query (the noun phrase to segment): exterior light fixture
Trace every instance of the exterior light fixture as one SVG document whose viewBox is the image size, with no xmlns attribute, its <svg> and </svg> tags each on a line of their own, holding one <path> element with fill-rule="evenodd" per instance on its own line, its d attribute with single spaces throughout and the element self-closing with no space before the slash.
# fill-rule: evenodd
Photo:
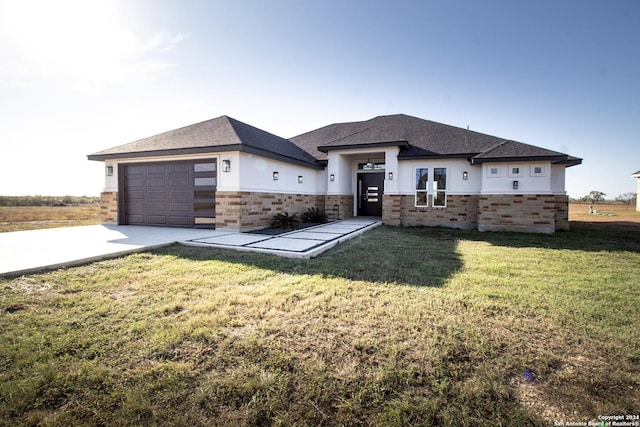
<svg viewBox="0 0 640 427">
<path fill-rule="evenodd" d="M 272 175 L 273 176 L 273 180 L 276 181 L 279 179 L 279 173 L 278 171 L 274 171 Z"/>
<path fill-rule="evenodd" d="M 113 176 L 113 171 L 114 169 L 112 165 L 106 165 L 105 168 L 105 175 L 108 176 Z"/>
<path fill-rule="evenodd" d="M 222 166 L 223 172 L 230 172 L 230 160 L 223 160 L 222 162 Z"/>
<path fill-rule="evenodd" d="M 516 179 L 515 181 L 514 179 L 512 188 L 515 190 L 517 190 L 519 185 L 519 183 Z"/>
<path fill-rule="evenodd" d="M 330 181 L 333 181 L 331 182 L 335 181 L 335 174 L 330 174 L 330 178 L 329 176 Z"/>
<path fill-rule="evenodd" d="M 298 176 L 298 182 L 299 184 L 303 183 L 303 176 L 299 175 L 301 176 Z"/>
<path fill-rule="evenodd" d="M 468 179 L 468 175 L 467 171 L 464 171 L 462 174 L 462 178 L 463 180 L 467 180 Z"/>
<path fill-rule="evenodd" d="M 388 174 L 388 178 L 390 181 L 393 180 L 393 172 L 389 172 Z"/>
</svg>

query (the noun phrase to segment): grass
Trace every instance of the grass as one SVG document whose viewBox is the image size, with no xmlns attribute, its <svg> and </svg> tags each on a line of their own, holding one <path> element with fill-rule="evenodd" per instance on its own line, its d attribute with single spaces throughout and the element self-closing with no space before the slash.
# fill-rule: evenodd
<svg viewBox="0 0 640 427">
<path fill-rule="evenodd" d="M 100 224 L 100 216 L 100 207 L 95 205 L 81 205 L 77 206 L 50 206 L 10 207 L 0 206 L 0 232 L 6 232 L 70 226 Z"/>
<path fill-rule="evenodd" d="M 443 229 L 380 227 L 311 260 L 293 260 L 251 253 L 177 246 L 63 270 L 0 281 L 0 425 L 426 425 L 491 426 L 548 425 L 554 421 L 595 421 L 599 415 L 636 413 L 640 405 L 640 289 L 640 227 L 635 224 L 573 222 L 571 232 L 543 235 L 469 232 Z"/>
</svg>

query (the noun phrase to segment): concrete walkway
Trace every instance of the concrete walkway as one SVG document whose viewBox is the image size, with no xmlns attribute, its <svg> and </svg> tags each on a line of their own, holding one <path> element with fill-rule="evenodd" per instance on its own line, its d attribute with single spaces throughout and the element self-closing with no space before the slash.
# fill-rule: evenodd
<svg viewBox="0 0 640 427">
<path fill-rule="evenodd" d="M 248 233 L 240 233 L 219 231 L 217 235 L 204 238 L 198 238 L 182 243 L 190 245 L 226 248 L 247 251 L 266 253 L 295 258 L 312 258 L 335 246 L 339 243 L 352 238 L 380 225 L 380 220 L 375 218 L 353 218 L 339 221 L 272 236 Z"/>
<path fill-rule="evenodd" d="M 273 236 L 215 230 L 133 226 L 101 225 L 46 229 L 4 233 L 0 233 L 0 275 L 20 275 L 45 270 L 66 267 L 161 247 L 178 242 L 183 244 L 268 253 L 283 256 L 301 258 L 310 258 L 316 256 L 343 241 L 354 237 L 381 224 L 377 219 L 355 218 Z"/>
</svg>

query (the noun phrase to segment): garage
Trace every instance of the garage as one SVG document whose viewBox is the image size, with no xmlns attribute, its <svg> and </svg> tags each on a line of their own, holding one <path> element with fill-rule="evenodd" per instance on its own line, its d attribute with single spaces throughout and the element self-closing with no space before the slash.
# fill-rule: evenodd
<svg viewBox="0 0 640 427">
<path fill-rule="evenodd" d="M 217 162 L 215 158 L 192 161 L 155 162 L 119 165 L 120 189 L 121 223 L 131 225 L 147 225 L 162 226 L 215 228 L 215 201 Z"/>
</svg>

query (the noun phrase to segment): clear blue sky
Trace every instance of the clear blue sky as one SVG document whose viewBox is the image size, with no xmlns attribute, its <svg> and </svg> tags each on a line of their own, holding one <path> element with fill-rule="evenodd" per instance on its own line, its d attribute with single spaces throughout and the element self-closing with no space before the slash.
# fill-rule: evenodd
<svg viewBox="0 0 640 427">
<path fill-rule="evenodd" d="M 404 113 L 572 154 L 584 159 L 583 165 L 567 169 L 567 192 L 574 197 L 599 189 L 610 198 L 636 189 L 630 174 L 640 169 L 640 0 L 569 1 L 472 0 L 458 1 L 245 0 L 225 1 L 179 0 L 98 1 L 72 0 L 0 0 L 0 194 L 98 195 L 103 186 L 103 165 L 85 159 L 89 153 L 225 114 L 286 138 L 335 122 L 362 120 L 385 114 Z"/>
</svg>

